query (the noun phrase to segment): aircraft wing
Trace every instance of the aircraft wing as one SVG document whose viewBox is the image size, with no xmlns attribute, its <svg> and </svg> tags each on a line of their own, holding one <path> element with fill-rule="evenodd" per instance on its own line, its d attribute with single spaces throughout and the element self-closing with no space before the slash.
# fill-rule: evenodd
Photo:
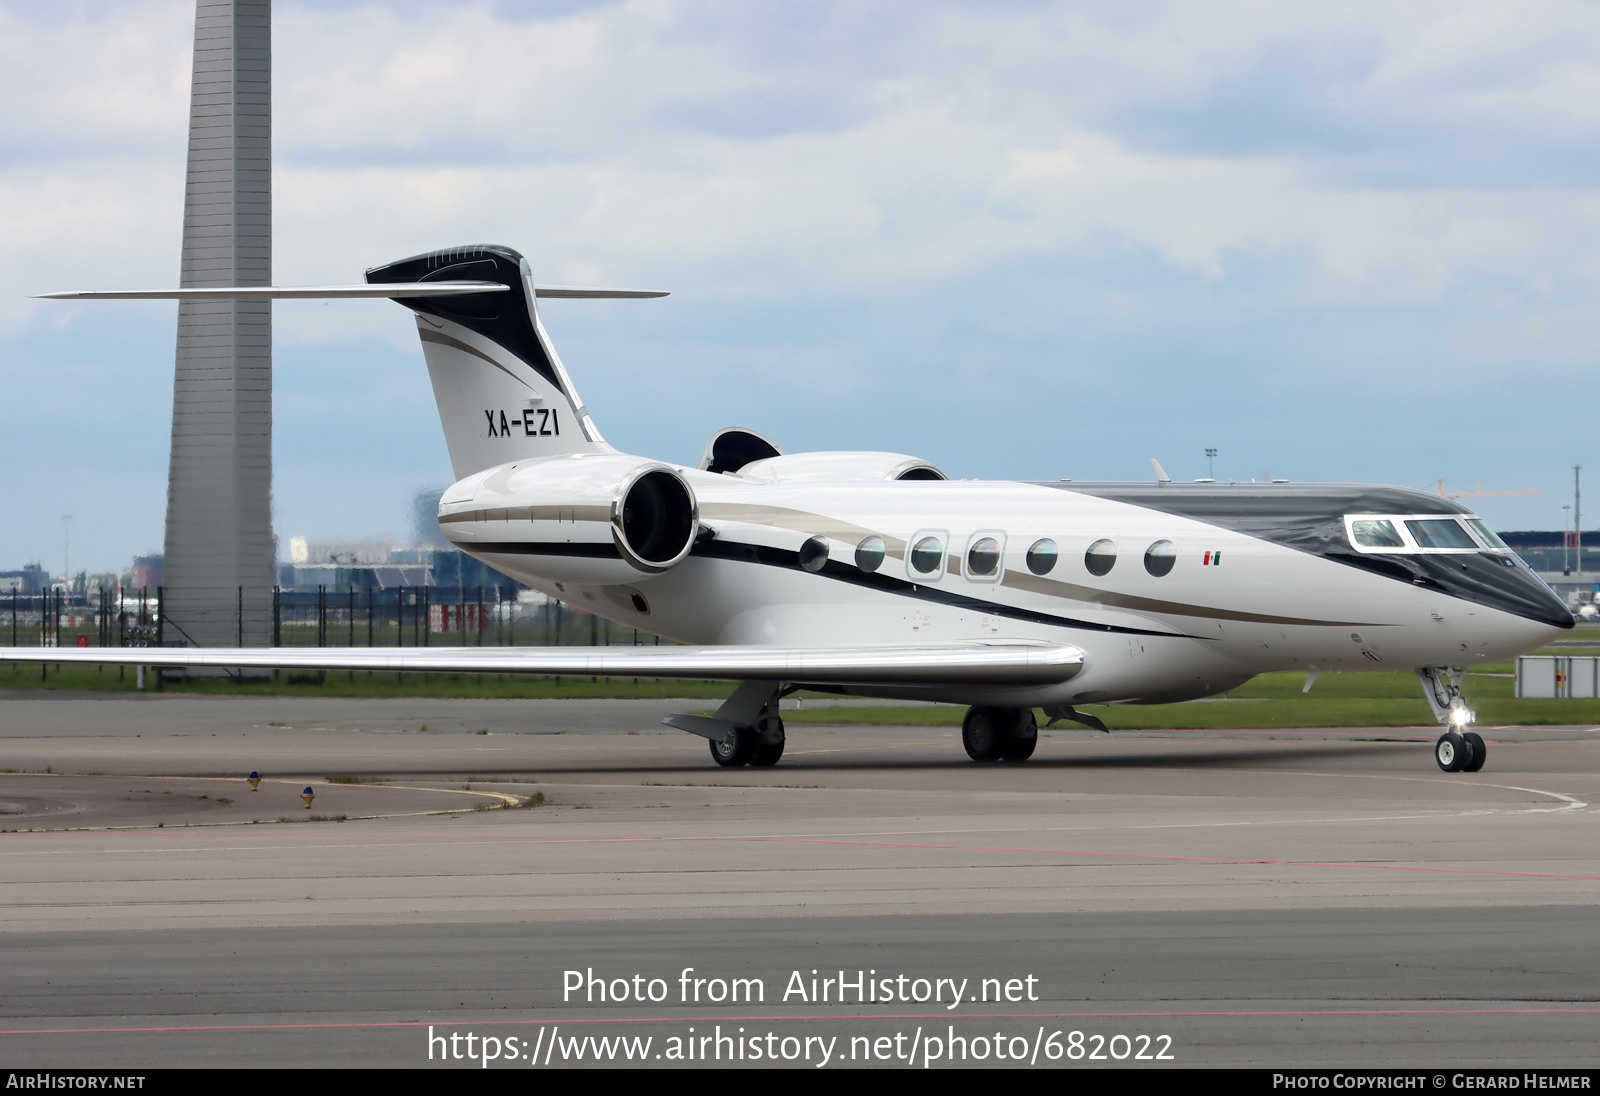
<svg viewBox="0 0 1600 1096">
<path fill-rule="evenodd" d="M 366 648 L 0 647 L 0 662 L 262 669 L 404 671 L 409 672 L 619 676 L 778 681 L 790 683 L 1036 685 L 1071 680 L 1083 667 L 1084 651 L 1074 646 L 1042 643 L 998 642 L 896 646 L 808 648 L 743 645 L 695 646 L 527 647 L 384 647 Z"/>
</svg>

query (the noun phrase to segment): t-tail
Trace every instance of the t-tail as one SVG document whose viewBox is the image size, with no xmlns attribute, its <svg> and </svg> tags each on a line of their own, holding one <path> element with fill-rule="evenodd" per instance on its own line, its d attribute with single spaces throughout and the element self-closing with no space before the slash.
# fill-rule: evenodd
<svg viewBox="0 0 1600 1096">
<path fill-rule="evenodd" d="M 425 253 L 366 271 L 369 283 L 485 282 L 510 287 L 510 291 L 397 298 L 397 302 L 416 311 L 419 333 L 455 475 L 458 480 L 489 467 L 527 458 L 613 451 L 599 433 L 540 322 L 536 299 L 542 292 L 534 286 L 527 261 L 514 249 L 493 245 L 474 245 Z M 543 290 L 544 295 L 560 295 L 559 291 Z"/>
<path fill-rule="evenodd" d="M 458 480 L 496 465 L 536 457 L 613 451 L 601 437 L 549 341 L 538 314 L 536 298 L 646 298 L 666 296 L 664 291 L 535 285 L 523 255 L 502 245 L 471 245 L 421 254 L 367 271 L 365 284 L 293 287 L 260 285 L 158 289 L 68 291 L 39 295 L 56 299 L 282 300 L 307 299 L 390 298 L 414 310 L 454 470 Z"/>
</svg>

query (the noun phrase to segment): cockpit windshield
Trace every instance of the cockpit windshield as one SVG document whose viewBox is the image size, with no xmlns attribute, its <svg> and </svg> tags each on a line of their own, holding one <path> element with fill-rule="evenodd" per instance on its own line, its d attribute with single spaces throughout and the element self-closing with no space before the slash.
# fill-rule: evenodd
<svg viewBox="0 0 1600 1096">
<path fill-rule="evenodd" d="M 1475 549 L 1479 547 L 1472 537 L 1455 519 L 1407 519 L 1404 524 L 1419 547 L 1430 549 Z"/>
<path fill-rule="evenodd" d="M 1392 521 L 1384 519 L 1372 519 L 1352 519 L 1350 523 L 1350 533 L 1355 544 L 1362 547 L 1375 548 L 1405 548 L 1406 545 Z"/>
<path fill-rule="evenodd" d="M 1510 547 L 1484 522 L 1480 518 L 1473 517 L 1465 520 L 1467 524 L 1483 543 L 1499 551 L 1511 551 Z"/>
<path fill-rule="evenodd" d="M 1436 515 L 1362 515 L 1346 515 L 1345 520 L 1350 543 L 1362 553 L 1414 554 L 1487 551 L 1509 554 L 1510 549 L 1482 520 L 1474 516 L 1451 517 Z"/>
</svg>

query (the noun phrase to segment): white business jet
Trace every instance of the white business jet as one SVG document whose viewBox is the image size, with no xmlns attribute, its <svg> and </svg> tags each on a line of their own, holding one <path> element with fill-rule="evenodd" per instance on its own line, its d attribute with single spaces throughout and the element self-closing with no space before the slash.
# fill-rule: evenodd
<svg viewBox="0 0 1600 1096">
<path fill-rule="evenodd" d="M 797 688 L 968 704 L 962 742 L 973 761 L 1025 761 L 1036 749 L 1036 712 L 1105 730 L 1080 704 L 1172 702 L 1222 693 L 1268 670 L 1330 671 L 1414 668 L 1440 724 L 1435 760 L 1444 771 L 1479 770 L 1487 752 L 1459 689 L 1465 667 L 1508 658 L 1545 644 L 1574 625 L 1566 606 L 1483 522 L 1449 498 L 1387 486 L 1173 483 L 1161 472 L 1152 484 L 953 482 L 927 461 L 894 452 L 785 453 L 764 435 L 736 427 L 714 435 L 695 469 L 619 452 L 604 440 L 545 333 L 538 297 L 644 297 L 662 293 L 535 286 L 523 256 L 503 246 L 468 246 L 419 255 L 368 271 L 366 285 L 299 289 L 268 287 L 54 294 L 59 297 L 264 298 L 368 296 L 393 298 L 414 311 L 457 481 L 441 498 L 438 521 L 453 544 L 514 579 L 600 616 L 678 640 L 683 646 L 634 648 L 0 649 L 0 660 L 108 662 L 147 665 L 626 675 L 728 679 L 740 684 L 714 716 L 671 715 L 666 724 L 705 737 L 719 766 L 775 765 L 785 748 L 778 699 Z"/>
</svg>

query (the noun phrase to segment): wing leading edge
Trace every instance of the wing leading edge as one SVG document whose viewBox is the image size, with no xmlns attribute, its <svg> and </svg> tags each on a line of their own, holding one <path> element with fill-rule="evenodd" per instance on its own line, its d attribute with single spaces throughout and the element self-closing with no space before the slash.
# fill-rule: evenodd
<svg viewBox="0 0 1600 1096">
<path fill-rule="evenodd" d="M 99 664 L 254 669 L 303 669 L 658 677 L 854 684 L 934 684 L 1033 685 L 1068 681 L 1083 669 L 1084 651 L 1071 645 L 1012 643 L 820 648 L 744 646 L 460 648 L 92 648 L 0 647 L 0 662 Z"/>
</svg>

